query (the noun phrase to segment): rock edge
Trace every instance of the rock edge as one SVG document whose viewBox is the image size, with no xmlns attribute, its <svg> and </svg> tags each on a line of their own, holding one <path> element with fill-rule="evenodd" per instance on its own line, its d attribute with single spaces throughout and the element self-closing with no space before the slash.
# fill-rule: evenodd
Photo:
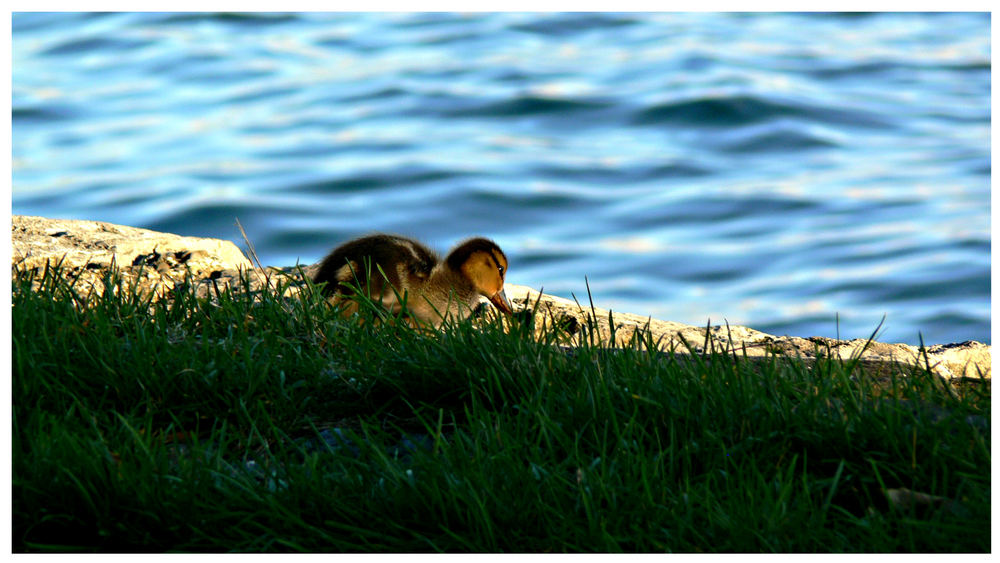
<svg viewBox="0 0 1000 563">
<path fill-rule="evenodd" d="M 40 271 L 49 265 L 61 264 L 63 275 L 77 277 L 84 288 L 102 293 L 104 272 L 113 264 L 118 265 L 125 278 L 140 289 L 164 297 L 178 284 L 193 280 L 201 297 L 211 296 L 212 288 L 238 285 L 240 271 L 250 273 L 251 290 L 258 291 L 265 287 L 267 275 L 286 275 L 298 280 L 298 269 L 292 268 L 258 270 L 234 243 L 218 239 L 189 237 L 96 221 L 55 219 L 14 215 L 12 219 L 12 272 L 32 270 Z M 776 354 L 812 359 L 824 355 L 846 359 L 860 358 L 866 363 L 896 362 L 908 365 L 930 366 L 931 370 L 946 379 L 991 377 L 991 346 L 974 341 L 927 346 L 926 352 L 907 344 L 890 344 L 859 339 L 845 341 L 822 337 L 803 338 L 771 335 L 742 326 L 711 326 L 706 339 L 706 328 L 611 311 L 553 296 L 543 295 L 530 287 L 506 284 L 506 293 L 518 310 L 537 304 L 545 319 L 560 326 L 571 335 L 592 325 L 604 342 L 611 342 L 613 332 L 615 345 L 625 344 L 638 332 L 647 332 L 660 350 L 701 352 L 706 343 L 715 349 L 758 357 Z M 302 268 L 307 276 L 314 265 Z"/>
</svg>

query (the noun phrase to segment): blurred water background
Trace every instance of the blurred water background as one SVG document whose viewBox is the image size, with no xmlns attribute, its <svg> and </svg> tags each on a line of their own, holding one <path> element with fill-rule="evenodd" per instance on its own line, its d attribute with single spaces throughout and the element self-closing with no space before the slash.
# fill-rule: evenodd
<svg viewBox="0 0 1000 563">
<path fill-rule="evenodd" d="M 233 218 L 244 224 L 264 264 L 283 266 L 315 262 L 337 243 L 376 230 L 416 236 L 443 252 L 463 237 L 481 234 L 495 239 L 510 257 L 509 281 L 586 301 L 585 275 L 598 306 L 692 324 L 742 324 L 778 335 L 865 337 L 887 316 L 881 340 L 913 344 L 990 340 L 990 16 L 986 14 L 208 14 L 18 14 L 13 17 L 12 213 L 103 221 L 243 243 Z"/>
</svg>

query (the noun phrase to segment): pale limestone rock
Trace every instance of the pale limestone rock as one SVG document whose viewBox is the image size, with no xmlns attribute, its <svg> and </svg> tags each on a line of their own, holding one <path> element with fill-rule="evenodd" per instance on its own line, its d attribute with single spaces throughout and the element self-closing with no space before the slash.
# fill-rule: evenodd
<svg viewBox="0 0 1000 563">
<path fill-rule="evenodd" d="M 224 286 L 237 280 L 239 270 L 251 271 L 252 264 L 232 242 L 209 238 L 187 237 L 95 221 L 56 219 L 14 215 L 12 219 L 12 268 L 17 271 L 41 273 L 47 267 L 59 266 L 64 276 L 78 281 L 73 287 L 82 295 L 104 292 L 104 273 L 113 263 L 119 267 L 127 285 L 162 296 L 166 294 L 189 274 L 199 285 L 199 294 L 207 295 L 211 284 Z"/>
<path fill-rule="evenodd" d="M 806 338 L 771 335 L 742 326 L 714 326 L 706 328 L 625 313 L 614 312 L 550 295 L 541 295 L 529 287 L 506 284 L 506 292 L 517 312 L 537 306 L 540 322 L 536 322 L 536 331 L 541 331 L 546 324 L 558 327 L 564 336 L 562 344 L 569 345 L 592 336 L 602 342 L 619 347 L 638 337 L 644 342 L 648 333 L 658 350 L 685 354 L 705 352 L 705 347 L 755 358 L 776 354 L 811 359 L 821 356 L 831 356 L 848 360 L 860 357 L 865 368 L 877 371 L 895 362 L 906 365 L 926 366 L 945 379 L 991 377 L 991 347 L 974 341 L 929 346 L 924 352 L 910 345 L 872 342 L 860 339 L 845 341 L 819 337 Z M 41 269 L 62 259 L 68 275 L 79 275 L 83 282 L 101 292 L 103 271 L 114 261 L 126 274 L 135 276 L 134 282 L 162 297 L 190 272 L 200 296 L 211 296 L 213 287 L 234 286 L 238 288 L 239 270 L 250 273 L 250 291 L 262 291 L 270 278 L 283 277 L 292 282 L 285 295 L 295 295 L 301 282 L 300 270 L 293 268 L 258 270 L 232 242 L 206 238 L 186 237 L 100 222 L 14 216 L 12 221 L 13 265 L 15 270 Z M 314 264 L 301 270 L 307 277 L 316 269 Z"/>
<path fill-rule="evenodd" d="M 138 257 L 154 253 L 165 254 L 183 251 L 192 254 L 186 261 L 187 265 L 198 270 L 252 268 L 251 263 L 233 242 L 209 238 L 187 237 L 95 221 L 54 219 L 14 215 L 12 219 L 13 257 L 14 263 L 25 269 L 41 266 L 48 262 L 65 258 L 64 267 L 85 267 L 89 264 L 109 267 L 113 257 L 119 266 L 133 265 Z"/>
<path fill-rule="evenodd" d="M 703 353 L 707 341 L 708 347 L 754 358 L 774 354 L 812 359 L 822 355 L 848 360 L 861 358 L 866 369 L 878 368 L 894 362 L 905 365 L 926 366 L 945 379 L 991 377 L 991 346 L 972 341 L 960 343 L 930 346 L 924 351 L 906 344 L 890 344 L 859 339 L 846 341 L 820 337 L 803 338 L 771 335 L 742 326 L 713 326 L 708 329 L 709 337 L 706 341 L 706 327 L 698 327 L 626 313 L 614 312 L 561 298 L 545 295 L 539 300 L 539 292 L 527 287 L 507 284 L 504 289 L 517 310 L 539 302 L 538 311 L 554 325 L 584 330 L 596 316 L 597 330 L 605 342 L 611 342 L 611 318 L 614 323 L 614 346 L 625 346 L 637 331 L 648 332 L 660 351 Z"/>
</svg>

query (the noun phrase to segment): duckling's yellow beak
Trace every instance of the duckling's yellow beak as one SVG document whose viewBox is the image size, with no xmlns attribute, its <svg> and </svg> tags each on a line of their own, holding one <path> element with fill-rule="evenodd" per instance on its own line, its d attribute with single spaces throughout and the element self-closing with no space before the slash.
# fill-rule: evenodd
<svg viewBox="0 0 1000 563">
<path fill-rule="evenodd" d="M 507 314 L 513 314 L 513 310 L 509 301 L 505 294 L 504 290 L 501 287 L 500 291 L 489 297 L 490 302 L 501 311 Z"/>
</svg>

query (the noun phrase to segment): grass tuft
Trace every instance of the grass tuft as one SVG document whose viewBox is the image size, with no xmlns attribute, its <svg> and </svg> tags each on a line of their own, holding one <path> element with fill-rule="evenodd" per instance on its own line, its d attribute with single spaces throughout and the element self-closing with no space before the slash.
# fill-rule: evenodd
<svg viewBox="0 0 1000 563">
<path fill-rule="evenodd" d="M 295 298 L 282 298 L 283 284 L 253 299 L 248 290 L 218 290 L 210 301 L 179 285 L 169 300 L 156 301 L 129 289 L 117 273 L 108 273 L 105 293 L 84 292 L 51 268 L 39 273 L 17 273 L 13 281 L 13 503 L 13 547 L 15 552 L 316 551 L 423 552 L 986 552 L 990 545 L 990 395 L 987 387 L 954 390 L 920 367 L 898 367 L 875 378 L 856 360 L 824 359 L 812 364 L 778 356 L 757 359 L 707 343 L 661 354 L 647 332 L 620 349 L 585 326 L 572 350 L 558 346 L 558 329 L 534 339 L 534 318 L 510 327 L 494 317 L 447 325 L 440 331 L 420 330 L 361 299 L 358 316 L 345 318 L 332 310 L 310 284 Z M 885 493 L 899 488 L 949 500 L 939 506 L 897 508 Z"/>
</svg>

